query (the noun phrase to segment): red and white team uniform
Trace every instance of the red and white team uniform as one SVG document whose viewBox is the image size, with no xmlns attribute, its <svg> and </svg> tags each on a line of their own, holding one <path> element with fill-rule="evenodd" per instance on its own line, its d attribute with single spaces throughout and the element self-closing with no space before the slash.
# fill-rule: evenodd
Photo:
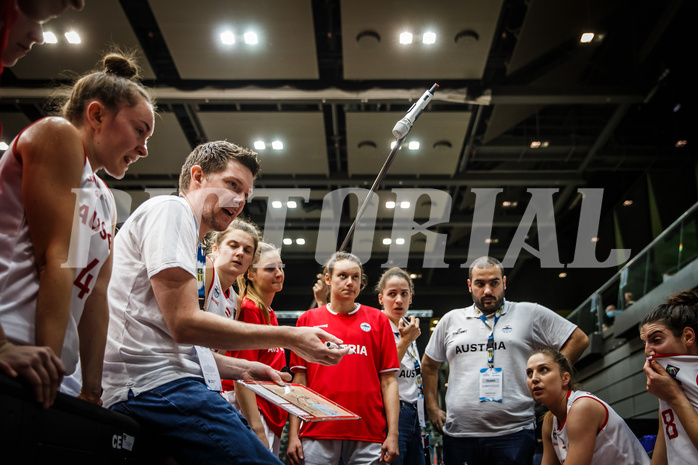
<svg viewBox="0 0 698 465">
<path fill-rule="evenodd" d="M 581 391 L 568 391 L 567 408 L 568 413 L 574 402 L 582 398 L 590 398 L 600 403 L 606 410 L 606 420 L 597 433 L 592 460 L 593 465 L 617 465 L 621 464 L 642 465 L 650 465 L 650 458 L 637 438 L 621 417 L 605 402 L 590 393 Z M 559 425 L 556 417 L 554 417 L 551 438 L 555 453 L 562 465 L 567 457 L 569 441 L 567 431 L 567 422 Z"/>
<path fill-rule="evenodd" d="M 309 310 L 298 319 L 297 326 L 318 327 L 343 340 L 345 346 L 352 348 L 355 353 L 346 355 L 336 366 L 326 366 L 307 362 L 293 352 L 291 356 L 291 371 L 306 370 L 307 386 L 360 416 L 361 420 L 317 422 L 304 422 L 301 427 L 300 438 L 350 440 L 376 442 L 382 443 L 386 439 L 387 428 L 382 398 L 380 378 L 381 373 L 399 371 L 399 365 L 395 342 L 389 319 L 378 309 L 357 304 L 358 308 L 350 313 L 334 313 L 325 306 Z"/>
<path fill-rule="evenodd" d="M 286 364 L 286 358 L 284 348 L 278 348 L 251 350 L 229 351 L 226 355 L 242 359 L 261 362 L 277 370 L 281 370 Z M 257 405 L 267 425 L 274 433 L 277 437 L 281 437 L 288 415 L 286 411 L 262 398 L 257 395 Z M 266 322 L 261 310 L 250 299 L 244 299 L 241 306 L 239 320 L 248 323 L 274 326 L 278 326 L 278 321 L 275 312 L 269 307 L 270 319 L 269 323 Z M 232 390 L 234 389 L 232 380 L 222 380 L 224 390 Z"/>
<path fill-rule="evenodd" d="M 212 283 L 208 293 L 204 307 L 205 311 L 213 313 L 231 319 L 235 319 L 237 308 L 237 296 L 231 288 L 224 290 L 222 288 L 218 274 L 215 269 L 215 266 L 211 266 L 210 270 L 212 274 Z"/>
<path fill-rule="evenodd" d="M 659 399 L 661 426 L 664 430 L 664 436 L 668 463 L 674 465 L 693 465 L 698 464 L 698 451 L 691 441 L 678 417 L 667 403 Z M 698 409 L 698 356 L 686 355 L 657 355 L 652 357 L 665 368 L 665 370 L 679 382 L 682 389 L 694 409 Z"/>
<path fill-rule="evenodd" d="M 39 286 L 39 277 L 22 196 L 22 178 L 23 166 L 21 154 L 17 152 L 16 145 L 21 132 L 0 159 L 0 202 L 3 206 L 3 213 L 0 217 L 0 321 L 9 340 L 15 344 L 35 345 L 35 330 L 36 308 Z M 61 355 L 68 375 L 74 373 L 79 357 L 79 343 L 77 327 L 83 312 L 85 303 L 92 291 L 100 270 L 110 253 L 112 240 L 112 226 L 115 210 L 112 194 L 102 180 L 95 175 L 85 154 L 83 171 L 75 209 L 68 261 L 65 265 L 76 269 L 72 293 L 71 308 Z"/>
</svg>

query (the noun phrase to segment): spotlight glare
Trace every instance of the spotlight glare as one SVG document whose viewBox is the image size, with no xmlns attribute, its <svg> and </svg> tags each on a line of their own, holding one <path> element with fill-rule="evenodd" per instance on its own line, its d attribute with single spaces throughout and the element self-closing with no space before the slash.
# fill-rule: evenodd
<svg viewBox="0 0 698 465">
<path fill-rule="evenodd" d="M 53 32 L 49 31 L 44 31 L 43 35 L 44 41 L 44 43 L 51 44 L 56 44 L 58 41 L 56 36 Z"/>
<path fill-rule="evenodd" d="M 81 39 L 78 33 L 74 31 L 70 31 L 65 33 L 66 40 L 71 44 L 79 44 L 81 43 Z"/>
<path fill-rule="evenodd" d="M 434 44 L 436 41 L 436 34 L 433 32 L 427 32 L 423 34 L 422 39 L 423 44 Z"/>
<path fill-rule="evenodd" d="M 258 37 L 256 33 L 251 31 L 249 31 L 244 33 L 244 40 L 246 44 L 250 45 L 254 45 L 258 43 Z"/>
<path fill-rule="evenodd" d="M 235 36 L 233 32 L 228 30 L 220 34 L 220 39 L 223 44 L 227 45 L 231 45 L 235 43 Z"/>
<path fill-rule="evenodd" d="M 583 43 L 590 43 L 594 38 L 595 34 L 592 32 L 586 32 L 581 35 L 580 42 Z"/>
<path fill-rule="evenodd" d="M 399 43 L 402 44 L 410 44 L 412 43 L 412 39 L 413 37 L 411 33 L 407 32 L 404 32 L 399 35 Z"/>
</svg>

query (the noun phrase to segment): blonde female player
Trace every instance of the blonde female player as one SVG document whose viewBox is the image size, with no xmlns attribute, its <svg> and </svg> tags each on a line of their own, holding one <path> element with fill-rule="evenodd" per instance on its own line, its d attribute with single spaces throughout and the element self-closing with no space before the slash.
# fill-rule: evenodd
<svg viewBox="0 0 698 465">
<path fill-rule="evenodd" d="M 241 306 L 236 319 L 247 323 L 278 326 L 278 320 L 271 305 L 276 293 L 282 290 L 285 276 L 279 249 L 271 243 L 260 242 L 257 255 L 246 273 L 238 277 L 238 287 L 240 292 Z M 279 455 L 282 431 L 289 416 L 286 411 L 262 398 L 257 397 L 254 392 L 234 381 L 234 395 L 236 406 L 247 420 L 252 429 L 262 442 L 277 456 Z M 232 356 L 252 361 L 258 361 L 280 371 L 287 364 L 284 348 L 258 350 L 247 350 L 232 352 Z"/>
<path fill-rule="evenodd" d="M 399 394 L 395 374 L 399 367 L 394 336 L 387 316 L 377 309 L 358 304 L 355 300 L 366 283 L 360 260 L 353 254 L 337 251 L 325 264 L 324 279 L 330 290 L 330 303 L 307 311 L 298 319 L 297 326 L 321 327 L 342 340 L 353 350 L 338 365 L 330 367 L 307 362 L 295 354 L 291 354 L 291 370 L 295 373 L 294 382 L 306 385 L 360 416 L 361 420 L 306 422 L 301 426 L 298 417 L 290 416 L 288 458 L 292 465 L 336 465 L 342 458 L 344 465 L 371 464 L 381 461 L 393 462 L 398 455 Z"/>
<path fill-rule="evenodd" d="M 542 465 L 616 465 L 620 464 L 635 465 L 649 465 L 650 459 L 641 444 L 621 417 L 607 404 L 590 393 L 574 390 L 572 367 L 567 358 L 555 348 L 544 348 L 536 351 L 529 357 L 526 370 L 528 388 L 534 399 L 540 402 L 550 410 L 544 417 L 542 428 L 543 449 Z"/>
<path fill-rule="evenodd" d="M 390 321 L 396 344 L 400 368 L 397 378 L 400 401 L 399 428 L 399 455 L 393 464 L 424 465 L 424 452 L 420 426 L 424 426 L 424 399 L 422 389 L 420 358 L 415 341 L 420 336 L 419 319 L 414 317 L 405 318 L 411 304 L 414 291 L 413 283 L 408 273 L 401 268 L 393 267 L 383 273 L 376 286 L 379 302 Z"/>
<path fill-rule="evenodd" d="M 0 372 L 27 379 L 34 389 L 38 401 L 47 406 L 52 403 L 64 374 L 71 375 L 81 361 L 82 377 L 72 377 L 79 385 L 75 394 L 90 402 L 100 404 L 102 369 L 108 322 L 107 287 L 111 273 L 111 248 L 116 220 L 112 194 L 96 173 L 101 169 L 117 179 L 122 178 L 130 165 L 148 154 L 146 143 L 154 128 L 154 102 L 138 79 L 139 70 L 133 58 L 117 53 L 105 55 L 99 69 L 80 78 L 61 100 L 63 116 L 43 118 L 24 129 L 12 142 L 0 160 L 0 200 L 3 210 L 0 223 Z"/>
<path fill-rule="evenodd" d="M 660 305 L 647 314 L 640 322 L 640 336 L 645 345 L 645 353 L 648 358 L 643 368 L 647 378 L 647 391 L 659 398 L 659 427 L 652 459 L 652 465 L 677 464 L 698 464 L 698 367 L 698 346 L 696 342 L 696 334 L 698 330 L 698 293 L 694 290 L 687 290 L 670 298 L 666 304 Z"/>
<path fill-rule="evenodd" d="M 256 256 L 261 234 L 255 224 L 237 217 L 224 231 L 215 232 L 210 239 L 211 253 L 207 256 L 205 276 L 205 310 L 229 318 L 235 319 L 239 305 L 238 298 L 233 286 L 237 279 L 246 272 Z"/>
<path fill-rule="evenodd" d="M 210 254 L 206 256 L 206 265 L 204 275 L 204 310 L 231 319 L 235 319 L 239 306 L 239 300 L 233 285 L 241 274 L 247 271 L 257 252 L 260 234 L 256 225 L 236 217 L 225 230 L 216 232 L 209 238 Z M 229 380 L 221 380 L 214 357 L 219 356 L 217 348 L 206 348 L 195 346 L 198 355 L 202 366 L 202 374 L 209 390 L 218 391 L 231 402 L 227 392 L 233 390 L 233 383 Z M 224 354 L 229 356 L 230 352 Z"/>
</svg>

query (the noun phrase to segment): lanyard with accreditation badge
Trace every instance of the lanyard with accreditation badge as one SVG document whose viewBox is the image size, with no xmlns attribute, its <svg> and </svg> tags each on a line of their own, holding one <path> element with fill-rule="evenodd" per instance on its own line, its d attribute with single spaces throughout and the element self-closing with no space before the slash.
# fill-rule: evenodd
<svg viewBox="0 0 698 465">
<path fill-rule="evenodd" d="M 417 408 L 420 427 L 426 427 L 424 397 L 420 361 L 419 363 L 418 354 L 415 341 L 413 341 L 407 349 L 407 353 L 412 360 L 413 358 L 418 391 L 418 395 Z M 400 337 L 399 332 L 395 332 L 396 341 L 399 341 Z"/>
<path fill-rule="evenodd" d="M 503 383 L 502 372 L 502 368 L 496 368 L 494 365 L 494 351 L 495 353 L 494 330 L 496 325 L 501 315 L 502 309 L 501 307 L 496 311 L 493 323 L 491 327 L 487 318 L 476 306 L 475 309 L 481 320 L 490 331 L 487 342 L 487 368 L 480 369 L 479 397 L 481 402 L 486 402 L 491 401 L 498 402 L 502 402 L 502 389 Z"/>
<path fill-rule="evenodd" d="M 213 354 L 209 348 L 194 345 L 195 350 L 201 367 L 203 377 L 207 387 L 210 390 L 218 392 L 222 391 L 222 383 Z M 203 245 L 199 239 L 197 246 L 197 263 L 198 261 L 198 257 L 202 255 L 205 257 L 205 253 Z M 196 235 L 198 240 L 199 225 L 192 210 L 192 213 L 196 227 Z M 197 268 L 197 274 L 200 272 Z M 185 197 L 185 201 L 189 202 Z"/>
</svg>

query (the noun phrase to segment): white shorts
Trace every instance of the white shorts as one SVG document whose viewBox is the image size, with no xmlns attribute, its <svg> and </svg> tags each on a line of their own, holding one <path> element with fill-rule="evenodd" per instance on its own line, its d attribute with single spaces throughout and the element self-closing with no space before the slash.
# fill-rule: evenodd
<svg viewBox="0 0 698 465">
<path fill-rule="evenodd" d="M 302 442 L 304 461 L 304 465 L 335 465 L 339 463 L 340 456 L 343 460 L 344 465 L 371 465 L 385 463 L 380 461 L 382 444 L 372 442 L 348 440 L 329 440 L 302 438 Z"/>
</svg>

